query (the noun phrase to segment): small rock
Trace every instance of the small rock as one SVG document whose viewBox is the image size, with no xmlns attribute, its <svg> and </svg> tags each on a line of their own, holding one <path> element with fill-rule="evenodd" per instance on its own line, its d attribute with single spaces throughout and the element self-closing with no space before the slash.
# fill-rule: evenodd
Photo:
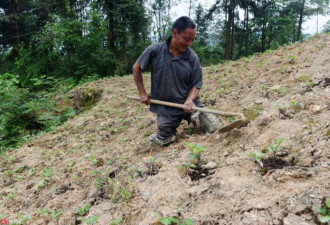
<svg viewBox="0 0 330 225">
<path fill-rule="evenodd" d="M 283 219 L 283 225 L 297 225 L 295 224 L 303 225 L 307 225 L 311 224 L 307 222 L 306 221 L 305 219 L 294 214 L 290 213 L 287 217 Z"/>
<path fill-rule="evenodd" d="M 320 105 L 310 105 L 309 110 L 310 111 L 315 114 L 319 113 L 323 110 L 322 109 Z"/>
<path fill-rule="evenodd" d="M 302 159 L 302 161 L 298 163 L 299 166 L 306 167 L 310 167 L 312 163 L 313 160 L 310 158 L 306 158 Z"/>
<path fill-rule="evenodd" d="M 262 104 L 264 102 L 260 99 L 258 99 L 254 102 L 257 104 Z"/>
<path fill-rule="evenodd" d="M 225 157 L 229 155 L 229 152 L 225 151 L 223 154 L 224 157 L 225 155 Z"/>
<path fill-rule="evenodd" d="M 280 221 L 276 219 L 274 219 L 273 222 L 274 225 L 279 225 L 280 223 Z"/>
<path fill-rule="evenodd" d="M 215 162 L 212 161 L 208 162 L 205 166 L 204 164 L 204 169 L 208 169 L 208 170 L 212 169 L 217 168 L 217 164 Z"/>
</svg>

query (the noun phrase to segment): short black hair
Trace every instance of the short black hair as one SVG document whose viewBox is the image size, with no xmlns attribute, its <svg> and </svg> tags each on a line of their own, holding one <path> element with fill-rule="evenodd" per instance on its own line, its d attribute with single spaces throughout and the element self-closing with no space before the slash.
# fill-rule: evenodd
<svg viewBox="0 0 330 225">
<path fill-rule="evenodd" d="M 177 29 L 178 33 L 184 32 L 186 28 L 195 29 L 196 27 L 196 23 L 190 18 L 186 16 L 181 16 L 183 17 L 178 18 L 174 23 L 172 27 L 172 32 L 175 29 Z"/>
</svg>

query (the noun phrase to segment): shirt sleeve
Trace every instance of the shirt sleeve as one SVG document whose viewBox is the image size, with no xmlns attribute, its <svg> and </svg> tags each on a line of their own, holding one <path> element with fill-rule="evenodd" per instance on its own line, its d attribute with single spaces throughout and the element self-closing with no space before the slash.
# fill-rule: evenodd
<svg viewBox="0 0 330 225">
<path fill-rule="evenodd" d="M 152 62 L 152 58 L 153 58 L 155 53 L 154 49 L 154 45 L 149 45 L 140 56 L 137 61 L 140 64 L 142 71 L 146 71 L 148 68 L 148 67 Z"/>
</svg>

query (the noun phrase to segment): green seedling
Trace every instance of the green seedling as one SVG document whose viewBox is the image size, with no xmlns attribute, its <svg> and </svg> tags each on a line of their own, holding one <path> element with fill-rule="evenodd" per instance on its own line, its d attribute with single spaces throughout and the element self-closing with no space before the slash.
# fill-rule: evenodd
<svg viewBox="0 0 330 225">
<path fill-rule="evenodd" d="M 204 152 L 208 149 L 207 148 L 200 145 L 195 145 L 194 143 L 188 142 L 185 144 L 189 147 L 190 151 L 189 158 L 192 160 L 197 161 L 198 164 L 200 162 Z"/>
<path fill-rule="evenodd" d="M 259 163 L 261 163 L 263 158 L 263 153 L 261 152 L 256 153 L 250 152 L 248 155 L 255 161 Z"/>
<path fill-rule="evenodd" d="M 93 225 L 95 221 L 98 221 L 96 220 L 100 217 L 98 216 L 91 216 L 86 219 L 82 219 L 82 222 L 88 225 Z"/>
<path fill-rule="evenodd" d="M 98 161 L 95 157 L 95 156 L 92 155 L 89 157 L 91 161 L 94 165 L 96 165 Z"/>
<path fill-rule="evenodd" d="M 13 192 L 10 192 L 10 193 L 4 196 L 7 200 L 13 199 L 14 195 Z"/>
<path fill-rule="evenodd" d="M 44 217 L 48 216 L 48 210 L 46 209 L 41 209 L 40 211 L 40 215 L 42 215 Z"/>
<path fill-rule="evenodd" d="M 43 170 L 43 176 L 47 177 L 51 177 L 54 173 L 54 169 L 50 167 L 44 167 Z"/>
<path fill-rule="evenodd" d="M 330 225 L 330 198 L 326 198 L 324 204 L 324 206 L 323 207 L 319 207 L 317 208 L 318 212 L 318 218 L 321 223 L 328 223 L 326 224 Z"/>
<path fill-rule="evenodd" d="M 155 215 L 158 219 L 161 224 L 166 225 L 193 225 L 194 223 L 194 221 L 190 219 L 185 219 L 182 221 L 176 216 L 164 217 L 160 215 L 160 214 L 156 212 Z"/>
<path fill-rule="evenodd" d="M 43 179 L 39 181 L 37 186 L 39 187 L 37 188 L 41 188 L 45 187 L 45 179 Z"/>
<path fill-rule="evenodd" d="M 282 147 L 280 146 L 284 139 L 285 138 L 278 138 L 280 139 L 276 139 L 275 143 L 273 140 L 270 146 L 268 148 L 269 151 L 273 153 L 274 157 L 275 156 L 275 152 L 283 150 L 282 149 Z"/>
<path fill-rule="evenodd" d="M 67 166 L 67 172 L 72 172 L 73 167 L 73 163 L 68 163 Z"/>
<path fill-rule="evenodd" d="M 57 223 L 59 219 L 59 218 L 63 213 L 63 211 L 59 211 L 58 213 L 55 209 L 53 209 L 48 212 L 50 212 L 53 219 L 55 223 Z"/>
<path fill-rule="evenodd" d="M 300 107 L 300 103 L 293 100 L 290 101 L 290 102 L 292 106 L 296 108 L 297 106 L 299 108 Z"/>
<path fill-rule="evenodd" d="M 85 204 L 82 208 L 78 208 L 77 211 L 79 215 L 83 216 L 90 210 L 91 206 L 89 204 Z"/>
<path fill-rule="evenodd" d="M 110 225 L 117 225 L 121 222 L 122 218 L 120 217 L 114 220 L 111 220 L 110 223 Z"/>
<path fill-rule="evenodd" d="M 283 93 L 283 94 L 287 92 L 287 89 L 284 87 L 275 87 L 277 88 L 273 88 L 272 91 L 275 91 L 279 93 Z"/>
</svg>

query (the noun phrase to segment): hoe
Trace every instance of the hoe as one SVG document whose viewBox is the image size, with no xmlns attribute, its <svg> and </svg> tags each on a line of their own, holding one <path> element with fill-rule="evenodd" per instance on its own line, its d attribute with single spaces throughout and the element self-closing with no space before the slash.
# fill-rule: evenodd
<svg viewBox="0 0 330 225">
<path fill-rule="evenodd" d="M 249 122 L 242 113 L 225 112 L 198 107 L 192 107 L 193 110 L 202 112 L 207 113 L 228 117 L 233 116 L 238 116 L 241 118 L 239 119 L 234 121 L 227 125 L 220 128 L 219 131 L 221 133 L 229 132 L 229 131 L 233 130 L 233 129 L 246 124 Z M 155 104 L 184 109 L 182 108 L 186 107 L 182 104 L 175 103 L 163 101 L 158 100 L 150 99 L 151 104 Z M 127 96 L 128 99 L 139 100 L 141 99 L 139 97 L 131 96 Z"/>
</svg>

